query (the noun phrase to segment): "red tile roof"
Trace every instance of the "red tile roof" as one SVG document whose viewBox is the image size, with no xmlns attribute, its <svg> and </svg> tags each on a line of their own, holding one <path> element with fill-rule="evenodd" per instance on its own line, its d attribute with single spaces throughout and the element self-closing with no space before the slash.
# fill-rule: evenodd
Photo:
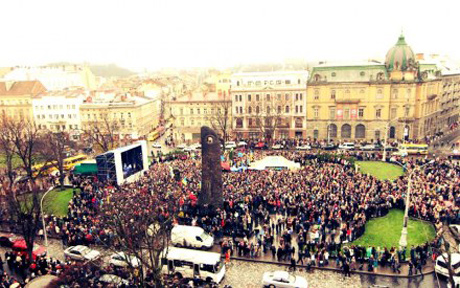
<svg viewBox="0 0 460 288">
<path fill-rule="evenodd" d="M 24 95 L 28 94 L 35 95 L 46 91 L 46 88 L 38 81 L 19 81 L 12 83 L 11 87 L 7 90 L 7 82 L 0 82 L 0 96 L 19 95 Z"/>
</svg>

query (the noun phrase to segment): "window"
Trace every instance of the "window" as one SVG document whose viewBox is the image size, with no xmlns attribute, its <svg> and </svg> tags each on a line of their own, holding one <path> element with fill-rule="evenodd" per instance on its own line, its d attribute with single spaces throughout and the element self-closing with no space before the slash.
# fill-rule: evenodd
<svg viewBox="0 0 460 288">
<path fill-rule="evenodd" d="M 295 113 L 296 113 L 300 112 L 298 110 L 298 106 L 296 104 L 295 109 Z"/>
<path fill-rule="evenodd" d="M 207 114 L 207 108 L 204 108 L 203 111 L 204 114 Z"/>
<path fill-rule="evenodd" d="M 334 100 L 336 99 L 336 90 L 331 90 L 331 99 Z"/>
<path fill-rule="evenodd" d="M 250 103 L 251 99 L 251 94 L 248 94 L 248 100 Z"/>
<path fill-rule="evenodd" d="M 405 107 L 404 117 L 405 115 L 405 117 L 409 117 L 410 111 L 410 107 Z"/>
<path fill-rule="evenodd" d="M 239 110 L 238 107 L 235 107 L 235 113 L 237 114 Z"/>
<path fill-rule="evenodd" d="M 392 93 L 392 97 L 393 99 L 397 99 L 398 97 L 398 90 L 397 89 L 393 89 Z"/>
<path fill-rule="evenodd" d="M 191 119 L 191 124 L 193 127 L 194 123 L 194 119 Z"/>
<path fill-rule="evenodd" d="M 183 115 L 183 108 L 180 108 L 180 115 Z"/>
<path fill-rule="evenodd" d="M 382 99 L 383 97 L 383 90 L 381 89 L 377 89 L 376 99 Z"/>
<path fill-rule="evenodd" d="M 303 113 L 303 107 L 301 104 L 299 107 L 299 112 L 302 113 Z"/>
<path fill-rule="evenodd" d="M 190 114 L 193 115 L 194 113 L 194 111 L 192 107 L 190 110 Z"/>
<path fill-rule="evenodd" d="M 268 115 L 271 111 L 270 106 L 267 106 L 266 112 Z"/>
<path fill-rule="evenodd" d="M 363 71 L 361 71 L 360 74 L 360 76 L 363 76 L 361 77 L 365 76 L 365 72 Z"/>
<path fill-rule="evenodd" d="M 266 100 L 269 101 L 270 101 L 270 94 L 266 94 Z"/>
<path fill-rule="evenodd" d="M 319 108 L 314 108 L 314 118 L 317 119 L 319 118 Z"/>
<path fill-rule="evenodd" d="M 282 81 L 280 80 L 276 80 L 276 84 L 279 85 L 283 84 L 282 83 Z"/>
<path fill-rule="evenodd" d="M 277 94 L 277 100 L 280 101 L 281 101 L 281 94 Z"/>
<path fill-rule="evenodd" d="M 239 100 L 241 103 L 242 99 L 242 95 L 239 95 Z"/>
<path fill-rule="evenodd" d="M 379 108 L 377 108 L 375 112 L 375 117 L 376 119 L 380 119 L 381 117 L 381 109 Z"/>
<path fill-rule="evenodd" d="M 377 130 L 375 132 L 375 139 L 378 140 L 380 139 L 380 132 L 381 131 Z"/>
<path fill-rule="evenodd" d="M 251 114 L 252 112 L 252 107 L 248 107 L 248 113 Z"/>
<path fill-rule="evenodd" d="M 350 109 L 344 109 L 344 117 L 345 119 L 349 119 L 350 117 Z"/>
<path fill-rule="evenodd" d="M 257 114 L 261 111 L 260 110 L 259 106 L 256 106 L 256 112 Z"/>
<path fill-rule="evenodd" d="M 285 80 L 285 84 L 289 84 L 287 85 L 291 84 L 291 81 L 290 80 Z"/>
<path fill-rule="evenodd" d="M 359 108 L 358 111 L 358 116 L 359 118 L 363 118 L 364 116 L 364 108 Z"/>
<path fill-rule="evenodd" d="M 201 109 L 197 108 L 197 114 L 200 114 L 200 110 Z"/>
<path fill-rule="evenodd" d="M 314 100 L 318 100 L 319 98 L 320 90 L 319 89 L 315 89 L 314 94 Z"/>
<path fill-rule="evenodd" d="M 253 120 L 254 119 L 250 118 L 248 120 L 248 126 L 251 127 L 253 126 Z"/>
<path fill-rule="evenodd" d="M 282 110 L 281 106 L 278 106 L 277 109 L 277 113 L 279 114 L 283 113 L 281 112 Z"/>
<path fill-rule="evenodd" d="M 391 119 L 392 119 L 396 118 L 397 108 L 391 108 L 390 115 Z"/>
<path fill-rule="evenodd" d="M 329 118 L 331 119 L 335 119 L 336 109 L 335 107 L 330 107 L 329 110 Z"/>
<path fill-rule="evenodd" d="M 256 94 L 256 101 L 259 101 L 259 94 Z"/>
<path fill-rule="evenodd" d="M 181 119 L 181 126 L 185 126 L 185 124 L 184 119 Z"/>
<path fill-rule="evenodd" d="M 285 108 L 285 113 L 289 113 L 289 109 L 290 111 L 289 106 L 288 104 Z"/>
<path fill-rule="evenodd" d="M 298 93 L 296 93 L 295 96 L 295 100 L 298 101 L 299 99 Z"/>
<path fill-rule="evenodd" d="M 235 102 L 239 101 L 238 100 L 238 95 L 235 95 Z"/>
<path fill-rule="evenodd" d="M 336 77 L 336 72 L 332 72 L 331 75 L 331 77 Z"/>
<path fill-rule="evenodd" d="M 244 113 L 243 112 L 243 107 L 240 107 L 240 114 Z"/>
<path fill-rule="evenodd" d="M 288 101 L 290 96 L 289 93 L 286 93 L 285 96 L 285 101 Z"/>
<path fill-rule="evenodd" d="M 255 82 L 256 86 L 260 86 L 261 85 L 261 81 L 257 81 Z"/>
<path fill-rule="evenodd" d="M 299 99 L 301 102 L 303 97 L 302 93 L 299 93 Z"/>
</svg>

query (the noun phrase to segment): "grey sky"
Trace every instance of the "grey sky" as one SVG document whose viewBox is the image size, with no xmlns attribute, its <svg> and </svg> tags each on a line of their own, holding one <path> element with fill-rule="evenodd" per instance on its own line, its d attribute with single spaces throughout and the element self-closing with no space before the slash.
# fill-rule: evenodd
<svg viewBox="0 0 460 288">
<path fill-rule="evenodd" d="M 42 0 L 36 1 L 6 0 L 1 2 L 0 8 L 3 12 L 0 18 L 2 39 L 0 47 L 0 66 L 23 65 L 33 65 L 59 61 L 106 63 L 115 63 L 130 68 L 142 68 L 212 66 L 218 67 L 248 62 L 276 61 L 288 58 L 299 58 L 309 60 L 351 60 L 384 57 L 386 52 L 397 40 L 403 27 L 408 44 L 417 52 L 447 54 L 460 61 L 458 29 L 459 23 L 458 13 L 460 6 L 459 1 L 405 1 L 397 0 L 375 1 L 306 1 L 294 1 L 286 0 L 272 1 L 234 0 L 230 1 L 208 0 L 121 1 L 111 0 Z"/>
</svg>

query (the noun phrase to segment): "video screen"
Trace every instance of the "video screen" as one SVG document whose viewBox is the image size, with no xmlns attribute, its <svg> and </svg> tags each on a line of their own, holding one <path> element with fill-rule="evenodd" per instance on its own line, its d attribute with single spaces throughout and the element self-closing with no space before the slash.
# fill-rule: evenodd
<svg viewBox="0 0 460 288">
<path fill-rule="evenodd" d="M 123 174 L 124 179 L 142 170 L 143 170 L 143 162 L 142 147 L 140 146 L 138 147 L 137 147 L 121 153 L 121 159 Z"/>
</svg>

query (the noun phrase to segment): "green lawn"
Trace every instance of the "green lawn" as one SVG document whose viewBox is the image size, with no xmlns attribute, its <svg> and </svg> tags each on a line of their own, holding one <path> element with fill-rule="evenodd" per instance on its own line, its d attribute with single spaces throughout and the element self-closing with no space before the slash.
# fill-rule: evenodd
<svg viewBox="0 0 460 288">
<path fill-rule="evenodd" d="M 377 247 L 385 247 L 389 248 L 394 247 L 399 247 L 399 242 L 401 234 L 404 211 L 397 209 L 391 209 L 387 216 L 370 220 L 366 225 L 366 230 L 363 236 L 350 244 L 353 245 L 360 245 L 367 246 L 369 245 Z M 435 238 L 435 231 L 432 225 L 423 221 L 413 220 L 409 220 L 408 229 L 408 248 L 411 245 L 416 245 L 423 244 Z"/>
<path fill-rule="evenodd" d="M 12 159 L 13 169 L 20 167 L 22 162 L 21 162 L 20 158 L 16 155 L 14 155 Z M 0 155 L 0 169 L 2 168 L 6 168 L 6 162 L 5 155 L 1 154 Z"/>
<path fill-rule="evenodd" d="M 379 161 L 357 161 L 356 163 L 359 165 L 361 173 L 370 174 L 381 180 L 393 180 L 404 174 L 402 167 L 398 165 L 388 163 Z"/>
<path fill-rule="evenodd" d="M 67 216 L 68 208 L 68 204 L 72 197 L 72 193 L 73 189 L 71 188 L 67 188 L 61 192 L 58 187 L 47 194 L 45 199 L 43 201 L 43 208 L 46 214 L 52 214 L 61 217 Z"/>
</svg>

